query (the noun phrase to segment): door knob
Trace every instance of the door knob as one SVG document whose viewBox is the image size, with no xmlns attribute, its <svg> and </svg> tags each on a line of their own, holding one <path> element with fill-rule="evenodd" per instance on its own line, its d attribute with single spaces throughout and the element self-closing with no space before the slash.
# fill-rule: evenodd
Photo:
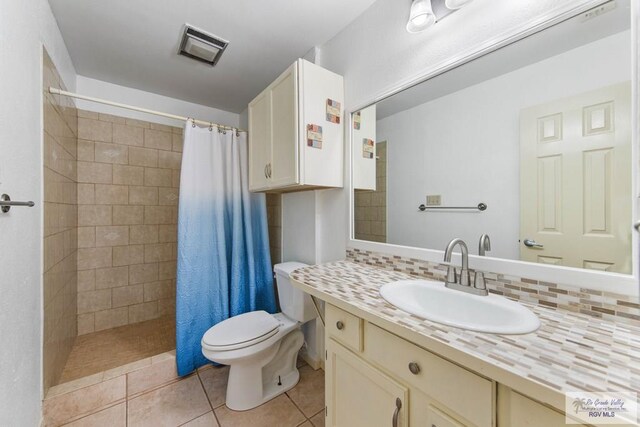
<svg viewBox="0 0 640 427">
<path fill-rule="evenodd" d="M 337 321 L 336 326 L 336 327 L 338 330 L 342 330 L 344 327 L 344 323 L 341 321 Z"/>
<path fill-rule="evenodd" d="M 545 246 L 542 244 L 540 244 L 535 241 L 536 240 L 528 239 L 524 239 L 523 243 L 524 243 L 525 246 L 532 248 L 542 248 Z"/>
</svg>

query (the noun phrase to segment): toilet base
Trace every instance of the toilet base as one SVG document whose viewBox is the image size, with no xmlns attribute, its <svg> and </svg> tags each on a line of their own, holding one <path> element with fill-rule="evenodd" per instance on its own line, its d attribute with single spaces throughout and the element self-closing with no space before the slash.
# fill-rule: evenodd
<svg viewBox="0 0 640 427">
<path fill-rule="evenodd" d="M 270 361 L 263 367 L 256 363 L 255 359 L 247 360 L 243 363 L 231 364 L 230 369 L 226 397 L 226 406 L 232 410 L 241 411 L 252 409 L 278 396 L 294 387 L 299 382 L 299 373 L 296 365 L 298 352 L 304 341 L 304 336 L 300 329 L 296 328 L 288 334 L 280 341 L 279 345 L 272 348 L 273 356 L 267 355 L 266 359 Z M 261 357 L 265 357 L 264 353 Z"/>
</svg>

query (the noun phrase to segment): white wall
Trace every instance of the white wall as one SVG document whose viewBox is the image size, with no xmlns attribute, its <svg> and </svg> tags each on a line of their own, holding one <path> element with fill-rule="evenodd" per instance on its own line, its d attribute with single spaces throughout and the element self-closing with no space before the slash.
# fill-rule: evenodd
<svg viewBox="0 0 640 427">
<path fill-rule="evenodd" d="M 0 233 L 4 249 L 0 254 L 0 269 L 2 273 L 0 307 L 0 337 L 2 341 L 0 348 L 0 426 L 36 426 L 40 423 L 42 390 L 42 191 L 42 44 L 46 47 L 68 88 L 75 91 L 75 71 L 47 1 L 43 0 L 19 1 L 0 1 L 0 115 L 0 192 L 8 192 L 14 200 L 33 200 L 37 205 L 33 208 L 13 208 L 9 214 L 0 214 Z"/>
<path fill-rule="evenodd" d="M 345 116 L 356 108 L 369 104 L 378 97 L 433 71 L 457 57 L 480 49 L 487 44 L 505 39 L 518 32 L 522 25 L 534 25 L 546 19 L 590 2 L 589 0 L 493 0 L 478 0 L 439 23 L 430 31 L 418 34 L 410 34 L 405 31 L 410 2 L 400 2 L 396 0 L 378 0 L 371 7 L 331 40 L 320 47 L 315 61 L 320 65 L 345 77 Z M 318 213 L 328 230 L 348 230 L 348 177 L 343 190 L 322 190 L 326 192 L 333 192 L 330 203 L 324 204 Z M 319 246 L 332 253 L 344 252 L 346 239 L 335 239 L 332 234 L 329 242 L 322 242 Z M 347 144 L 345 144 L 345 174 L 347 174 L 350 155 Z M 337 211 L 341 211 L 343 215 L 332 215 Z"/>
<path fill-rule="evenodd" d="M 106 82 L 82 76 L 77 76 L 77 90 L 79 94 L 150 109 L 162 112 L 190 117 L 224 125 L 238 127 L 240 118 L 239 114 L 152 93 Z M 77 100 L 77 106 L 81 109 L 110 114 L 175 126 L 181 126 L 182 122 L 171 119 L 89 101 Z"/>
<path fill-rule="evenodd" d="M 520 178 L 519 137 L 519 112 L 525 108 L 629 80 L 631 67 L 629 31 L 625 31 L 426 103 L 378 121 L 377 140 L 387 140 L 388 243 L 443 250 L 452 238 L 459 237 L 468 242 L 472 253 L 477 253 L 476 243 L 481 233 L 488 233 L 492 241 L 491 256 L 519 260 L 519 231 L 520 215 L 519 194 Z M 426 194 L 441 194 L 445 206 L 473 206 L 480 202 L 488 203 L 489 209 L 483 213 L 456 212 L 436 213 L 420 213 L 415 207 L 424 202 Z"/>
</svg>

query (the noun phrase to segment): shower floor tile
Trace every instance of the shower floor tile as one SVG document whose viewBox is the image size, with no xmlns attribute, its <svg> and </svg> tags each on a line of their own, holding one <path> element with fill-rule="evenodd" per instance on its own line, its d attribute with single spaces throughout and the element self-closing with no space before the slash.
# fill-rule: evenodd
<svg viewBox="0 0 640 427">
<path fill-rule="evenodd" d="M 161 318 L 79 336 L 76 339 L 60 379 L 59 384 L 63 383 L 121 366 L 175 349 L 175 321 L 173 317 Z"/>
</svg>

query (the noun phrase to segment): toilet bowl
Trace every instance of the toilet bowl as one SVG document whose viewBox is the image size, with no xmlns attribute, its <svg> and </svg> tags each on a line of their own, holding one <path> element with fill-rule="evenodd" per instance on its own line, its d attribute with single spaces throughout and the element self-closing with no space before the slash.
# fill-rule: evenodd
<svg viewBox="0 0 640 427">
<path fill-rule="evenodd" d="M 296 365 L 297 355 L 304 342 L 304 338 L 301 328 L 302 323 L 314 319 L 316 312 L 309 296 L 291 285 L 289 275 L 296 269 L 307 265 L 296 262 L 289 262 L 275 265 L 274 270 L 276 277 L 281 313 L 271 314 L 264 311 L 256 311 L 242 314 L 225 320 L 209 329 L 204 335 L 201 341 L 203 355 L 211 361 L 230 366 L 226 397 L 226 406 L 233 410 L 248 410 L 265 403 L 295 386 L 300 378 Z"/>
</svg>

